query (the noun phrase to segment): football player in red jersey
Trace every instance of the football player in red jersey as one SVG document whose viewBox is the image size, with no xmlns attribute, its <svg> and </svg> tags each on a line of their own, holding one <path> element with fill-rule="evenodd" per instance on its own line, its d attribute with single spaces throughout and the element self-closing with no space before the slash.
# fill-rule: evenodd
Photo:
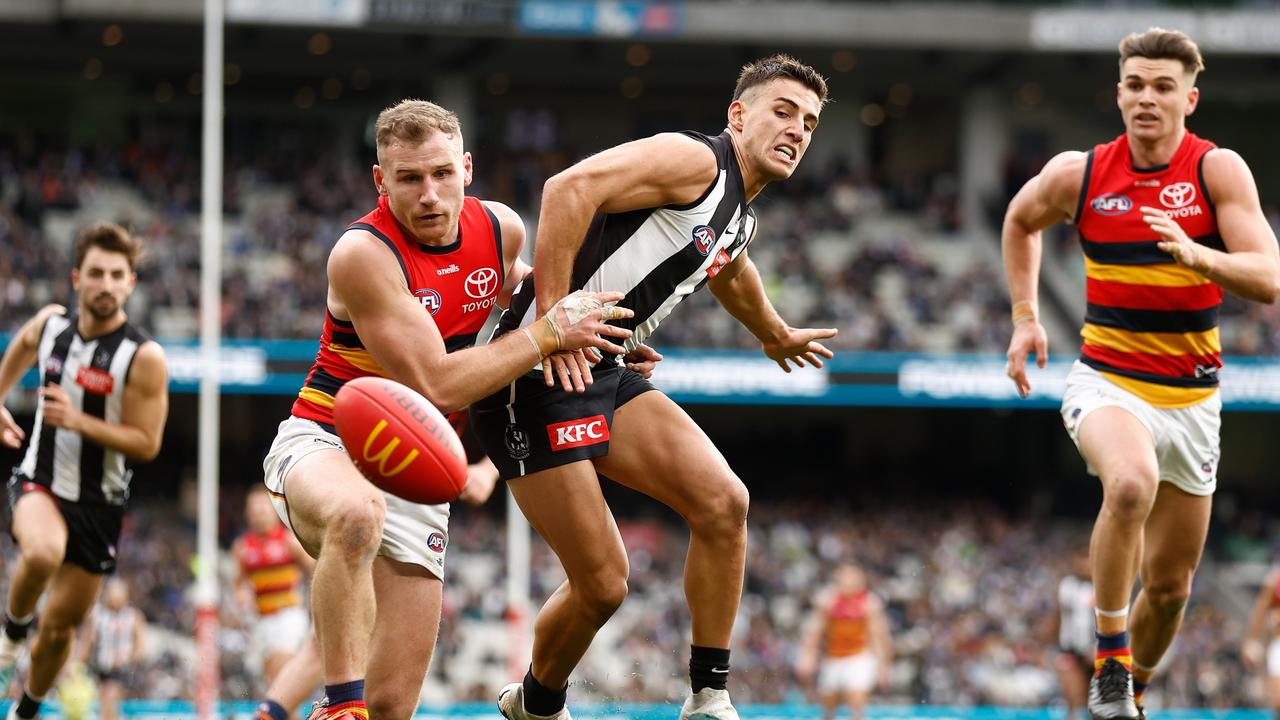
<svg viewBox="0 0 1280 720">
<path fill-rule="evenodd" d="M 247 528 L 232 545 L 231 555 L 238 569 L 236 588 L 238 601 L 246 617 L 252 618 L 251 647 L 260 658 L 266 682 L 270 684 L 287 661 L 300 650 L 311 633 L 310 623 L 302 592 L 304 576 L 314 568 L 314 560 L 308 556 L 291 532 L 280 522 L 264 486 L 251 487 L 245 498 L 245 515 Z"/>
<path fill-rule="evenodd" d="M 605 337 L 626 338 L 632 333 L 604 322 L 630 317 L 632 312 L 610 305 L 624 296 L 618 292 L 581 293 L 552 309 L 529 331 L 472 349 L 476 334 L 494 305 L 502 306 L 528 269 L 518 259 L 525 235 L 521 219 L 506 206 L 464 195 L 473 173 L 456 115 L 432 103 L 409 100 L 381 112 L 376 124 L 377 164 L 371 169 L 379 205 L 345 231 L 330 253 L 325 323 L 316 362 L 264 462 L 265 481 L 281 518 L 317 560 L 311 591 L 312 612 L 323 661 L 327 702 L 313 717 L 409 717 L 413 712 L 438 632 L 448 507 L 415 505 L 377 490 L 362 477 L 348 457 L 332 426 L 333 397 L 346 381 L 369 375 L 390 377 L 418 391 L 445 413 L 456 412 L 539 364 L 551 352 L 588 348 L 618 353 L 624 350 Z"/>
<path fill-rule="evenodd" d="M 853 720 L 862 718 L 872 690 L 878 685 L 883 688 L 888 684 L 892 658 L 892 643 L 883 602 L 867 588 L 865 572 L 856 564 L 847 561 L 836 568 L 831 587 L 819 592 L 810 615 L 797 662 L 797 675 L 805 682 L 816 678 L 825 718 L 831 720 L 842 703 L 847 703 Z"/>
<path fill-rule="evenodd" d="M 1268 701 L 1275 716 L 1280 717 L 1280 621 L 1280 569 L 1273 569 L 1267 576 L 1259 589 L 1242 645 L 1241 654 L 1245 665 L 1252 671 L 1265 673 L 1264 684 Z"/>
<path fill-rule="evenodd" d="M 1061 412 L 1068 431 L 1103 488 L 1103 500 L 1091 541 L 1092 574 L 1095 586 L 1098 648 L 1088 707 L 1093 718 L 1138 718 L 1147 682 L 1177 632 L 1206 537 L 1218 462 L 1221 399 L 1217 390 L 1220 344 L 1217 313 L 1224 289 L 1248 300 L 1272 304 L 1280 293 L 1280 267 L 1276 239 L 1261 210 L 1254 178 L 1241 156 L 1189 133 L 1185 122 L 1198 105 L 1197 75 L 1204 67 L 1197 45 L 1182 32 L 1154 28 L 1121 41 L 1117 100 L 1126 132 L 1088 152 L 1065 152 L 1054 158 L 1014 196 L 1003 226 L 1003 254 L 1012 302 L 1013 331 L 1008 352 L 1008 374 L 1024 397 L 1031 390 L 1024 364 L 1032 351 L 1043 368 L 1047 358 L 1047 338 L 1037 314 L 1037 288 L 1042 230 L 1065 219 L 1077 224 L 1086 258 L 1087 306 L 1081 355 L 1069 375 Z M 1129 600 L 1139 571 L 1143 586 L 1130 609 Z"/>
</svg>

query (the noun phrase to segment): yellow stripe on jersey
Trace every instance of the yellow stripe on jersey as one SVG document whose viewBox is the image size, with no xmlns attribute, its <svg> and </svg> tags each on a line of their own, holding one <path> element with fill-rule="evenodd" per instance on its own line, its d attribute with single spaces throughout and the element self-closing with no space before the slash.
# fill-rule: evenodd
<svg viewBox="0 0 1280 720">
<path fill-rule="evenodd" d="M 1141 333 L 1086 323 L 1080 332 L 1086 343 L 1124 352 L 1171 356 L 1178 355 L 1206 356 L 1220 352 L 1221 346 L 1219 329 L 1215 327 L 1207 331 L 1190 333 Z"/>
<path fill-rule="evenodd" d="M 335 402 L 333 396 L 330 395 L 314 388 L 304 386 L 299 392 L 299 397 L 323 407 L 332 409 Z"/>
<path fill-rule="evenodd" d="M 328 349 L 355 367 L 363 371 L 384 377 L 388 375 L 367 350 L 351 348 L 331 343 Z"/>
<path fill-rule="evenodd" d="M 290 585 L 295 585 L 301 581 L 301 572 L 296 564 L 291 563 L 286 565 L 270 568 L 266 568 L 255 570 L 250 573 L 250 579 L 256 590 L 262 590 L 268 588 L 277 588 Z"/>
<path fill-rule="evenodd" d="M 259 615 L 268 615 L 290 607 L 302 605 L 302 599 L 300 594 L 294 590 L 286 590 L 278 592 L 259 594 L 256 599 L 256 605 Z"/>
<path fill-rule="evenodd" d="M 1193 406 L 1207 399 L 1217 391 L 1218 387 L 1183 387 L 1151 383 L 1104 371 L 1099 371 L 1106 379 L 1150 404 L 1156 407 L 1171 409 Z"/>
<path fill-rule="evenodd" d="M 1151 265 L 1121 265 L 1097 263 L 1085 257 L 1086 276 L 1092 279 L 1138 285 L 1170 287 L 1189 287 L 1212 283 L 1208 278 L 1188 268 L 1175 264 Z"/>
</svg>

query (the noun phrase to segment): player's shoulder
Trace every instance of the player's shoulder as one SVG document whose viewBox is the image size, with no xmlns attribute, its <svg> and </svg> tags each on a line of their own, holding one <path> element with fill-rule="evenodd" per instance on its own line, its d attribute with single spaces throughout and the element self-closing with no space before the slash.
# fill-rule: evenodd
<svg viewBox="0 0 1280 720">
<path fill-rule="evenodd" d="M 1229 148 L 1219 147 L 1214 147 L 1207 150 L 1203 156 L 1201 166 L 1204 182 L 1208 185 L 1211 192 L 1216 189 L 1233 189 L 1239 183 L 1253 175 L 1245 159 L 1237 152 Z"/>
<path fill-rule="evenodd" d="M 368 268 L 377 267 L 384 263 L 388 263 L 398 268 L 400 261 L 396 258 L 395 252 L 386 240 L 367 229 L 352 226 L 343 233 L 330 251 L 328 267 L 331 276 L 335 267 Z"/>
<path fill-rule="evenodd" d="M 1058 153 L 1046 163 L 1038 176 L 1038 193 L 1040 198 L 1050 205 L 1061 207 L 1073 206 L 1079 195 L 1083 190 L 1085 171 L 1090 161 L 1089 153 L 1075 150 Z"/>
<path fill-rule="evenodd" d="M 490 200 L 479 200 L 483 207 L 493 214 L 504 231 L 509 227 L 519 227 L 523 230 L 523 221 L 519 214 L 512 208 L 501 202 Z"/>
</svg>

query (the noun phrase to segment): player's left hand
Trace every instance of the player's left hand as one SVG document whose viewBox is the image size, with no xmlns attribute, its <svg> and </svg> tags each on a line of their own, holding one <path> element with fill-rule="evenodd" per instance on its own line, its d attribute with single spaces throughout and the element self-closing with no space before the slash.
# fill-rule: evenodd
<svg viewBox="0 0 1280 720">
<path fill-rule="evenodd" d="M 492 493 L 499 476 L 498 470 L 489 458 L 485 457 L 477 462 L 469 465 L 467 469 L 467 481 L 457 500 L 475 506 L 482 505 L 488 500 Z"/>
<path fill-rule="evenodd" d="M 640 343 L 633 351 L 624 356 L 625 367 L 639 374 L 646 379 L 650 378 L 657 363 L 663 359 L 662 355 L 646 344 Z"/>
<path fill-rule="evenodd" d="M 1156 245 L 1159 249 L 1171 255 L 1178 264 L 1201 273 L 1206 273 L 1212 267 L 1211 250 L 1194 243 L 1176 221 L 1169 217 L 1160 209 L 1145 206 L 1140 208 L 1144 220 L 1152 230 L 1162 238 Z"/>
<path fill-rule="evenodd" d="M 25 433 L 15 421 L 9 411 L 0 404 L 0 444 L 12 448 L 18 448 L 25 437 Z"/>
<path fill-rule="evenodd" d="M 568 351 L 558 351 L 546 357 L 542 363 L 545 384 L 549 387 L 555 387 L 557 377 L 564 391 L 581 393 L 594 382 L 590 364 L 582 349 Z"/>
<path fill-rule="evenodd" d="M 832 328 L 817 329 L 805 328 L 792 328 L 788 326 L 781 337 L 769 342 L 762 343 L 764 353 L 773 360 L 786 372 L 792 372 L 787 360 L 802 368 L 807 364 L 817 368 L 823 367 L 822 358 L 830 358 L 834 356 L 833 352 L 816 340 L 834 337 L 839 330 Z"/>
<path fill-rule="evenodd" d="M 50 382 L 48 386 L 39 388 L 38 392 L 43 400 L 43 420 L 53 426 L 78 433 L 82 414 L 71 407 L 69 395 L 59 386 Z"/>
</svg>

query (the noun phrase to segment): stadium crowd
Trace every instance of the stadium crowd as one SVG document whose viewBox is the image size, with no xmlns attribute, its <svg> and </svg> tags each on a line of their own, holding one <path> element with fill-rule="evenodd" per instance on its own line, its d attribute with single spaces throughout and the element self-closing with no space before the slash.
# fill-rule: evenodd
<svg viewBox="0 0 1280 720">
<path fill-rule="evenodd" d="M 944 512 L 913 507 L 847 508 L 826 501 L 752 505 L 748 574 L 733 645 L 734 697 L 747 704 L 813 701 L 813 688 L 796 681 L 794 666 L 811 601 L 838 562 L 854 559 L 867 570 L 871 588 L 886 601 L 895 653 L 890 685 L 877 696 L 882 703 L 1045 706 L 1061 702 L 1053 668 L 1057 655 L 1052 627 L 1056 588 L 1072 548 L 1087 541 L 1087 522 L 1007 515 L 989 503 L 972 501 Z M 689 621 L 678 582 L 687 542 L 674 518 L 645 513 L 618 521 L 631 559 L 630 595 L 619 612 L 602 631 L 574 679 L 574 702 L 666 702 L 685 693 L 684 649 Z M 508 610 L 504 594 L 505 525 L 489 511 L 456 507 L 452 523 L 441 636 L 422 697 L 425 702 L 490 701 L 507 678 Z M 194 530 L 180 509 L 155 505 L 132 510 L 121 543 L 120 571 L 149 623 L 148 661 L 129 676 L 130 697 L 162 700 L 190 698 L 194 657 L 191 595 Z M 1238 655 L 1245 618 L 1228 614 L 1208 579 L 1197 583 L 1184 630 L 1149 696 L 1152 707 L 1243 707 L 1261 702 L 1259 680 L 1245 672 Z M 263 691 L 260 669 L 248 649 L 251 624 L 225 584 L 221 634 L 223 698 L 252 700 Z M 553 555 L 534 539 L 533 600 L 538 604 L 564 579 Z M 1210 548 L 1202 578 L 1231 552 Z M 222 577 L 229 583 L 233 573 L 227 559 Z M 228 525 L 228 539 L 240 529 Z"/>
</svg>

